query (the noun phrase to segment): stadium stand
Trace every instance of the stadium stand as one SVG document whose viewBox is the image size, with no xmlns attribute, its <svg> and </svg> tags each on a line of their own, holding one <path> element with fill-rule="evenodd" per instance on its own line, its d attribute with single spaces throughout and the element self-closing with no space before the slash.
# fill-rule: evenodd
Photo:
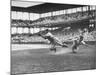
<svg viewBox="0 0 100 75">
<path fill-rule="evenodd" d="M 88 21 L 92 19 L 93 20 L 93 24 L 95 25 L 95 10 L 91 10 L 89 11 L 85 11 L 72 13 L 66 14 L 57 15 L 45 17 L 41 17 L 38 19 L 31 21 L 33 20 L 29 20 L 13 19 L 11 21 L 11 27 L 20 27 L 37 28 L 37 27 L 41 29 L 39 30 L 42 30 L 41 27 L 48 28 L 52 29 L 51 31 L 53 35 L 57 37 L 61 40 L 63 41 L 67 41 L 68 37 L 69 38 L 75 37 L 80 35 L 79 34 L 78 29 L 87 28 L 89 29 L 88 25 L 91 23 Z M 47 41 L 45 40 L 44 39 L 40 37 L 35 35 L 36 33 L 19 33 L 21 34 L 16 33 L 14 34 L 12 34 L 12 43 L 19 42 L 43 42 Z M 83 36 L 85 37 L 84 40 L 87 41 L 96 41 L 96 33 L 95 26 L 94 29 Z M 69 29 L 64 30 L 63 31 L 64 27 L 68 27 L 70 25 L 71 29 L 67 30 Z M 58 29 L 55 29 L 53 30 L 53 27 L 58 27 Z M 30 36 L 28 35 L 31 34 L 33 36 Z M 86 23 L 83 21 L 86 20 Z M 25 34 L 29 34 L 27 35 L 23 35 Z M 39 32 L 38 30 L 37 34 Z M 68 26 L 66 26 L 67 24 Z M 43 30 L 45 30 L 44 28 Z M 16 36 L 13 36 L 14 35 Z"/>
</svg>

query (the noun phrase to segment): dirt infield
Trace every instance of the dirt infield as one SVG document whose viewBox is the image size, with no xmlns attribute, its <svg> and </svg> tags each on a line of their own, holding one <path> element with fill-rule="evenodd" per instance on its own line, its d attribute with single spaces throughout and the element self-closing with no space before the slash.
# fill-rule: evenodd
<svg viewBox="0 0 100 75">
<path fill-rule="evenodd" d="M 55 52 L 51 52 L 49 49 L 49 45 L 40 45 L 40 44 L 36 46 L 37 45 L 17 45 L 16 46 L 14 45 L 12 46 L 11 57 L 12 58 L 11 63 L 11 73 L 14 74 L 29 74 L 33 73 L 50 72 L 67 71 L 84 70 L 88 70 L 97 68 L 96 67 L 96 58 L 95 54 L 96 52 L 95 45 L 89 45 L 89 47 L 81 46 L 80 47 L 77 53 L 75 53 L 75 54 L 71 52 L 71 48 L 70 47 L 68 48 L 60 48 L 58 47 L 56 54 Z"/>
</svg>

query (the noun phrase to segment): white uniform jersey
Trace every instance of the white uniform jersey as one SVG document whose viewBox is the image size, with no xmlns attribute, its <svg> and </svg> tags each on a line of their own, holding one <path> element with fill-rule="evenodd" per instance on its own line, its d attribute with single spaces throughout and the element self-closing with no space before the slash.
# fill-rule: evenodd
<svg viewBox="0 0 100 75">
<path fill-rule="evenodd" d="M 49 32 L 44 36 L 49 36 L 54 39 L 54 42 L 59 44 L 63 45 L 61 41 L 51 33 Z M 50 40 L 49 39 L 49 41 L 50 41 Z"/>
<path fill-rule="evenodd" d="M 54 37 L 49 31 L 45 36 L 47 36 Z"/>
</svg>

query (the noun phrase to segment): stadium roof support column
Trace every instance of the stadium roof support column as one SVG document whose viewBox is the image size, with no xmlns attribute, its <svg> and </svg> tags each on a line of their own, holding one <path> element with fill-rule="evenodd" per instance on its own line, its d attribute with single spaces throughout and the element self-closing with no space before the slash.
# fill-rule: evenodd
<svg viewBox="0 0 100 75">
<path fill-rule="evenodd" d="M 28 32 L 30 35 L 31 32 L 30 27 L 28 27 Z"/>
<path fill-rule="evenodd" d="M 29 25 L 31 21 L 30 13 L 30 11 L 28 15 L 29 17 Z"/>
<path fill-rule="evenodd" d="M 83 7 L 81 7 L 82 13 L 82 17 L 83 15 Z"/>
<path fill-rule="evenodd" d="M 39 18 L 41 18 L 41 14 L 39 14 Z"/>
<path fill-rule="evenodd" d="M 24 34 L 24 27 L 22 27 L 22 34 Z"/>
<path fill-rule="evenodd" d="M 89 5 L 88 8 L 88 16 L 91 14 L 90 7 Z"/>
<path fill-rule="evenodd" d="M 30 22 L 30 11 L 28 14 L 29 20 Z"/>
<path fill-rule="evenodd" d="M 16 27 L 16 35 L 18 32 L 18 27 Z"/>
<path fill-rule="evenodd" d="M 51 16 L 53 16 L 53 12 L 51 12 Z"/>
<path fill-rule="evenodd" d="M 63 13 L 65 16 L 65 10 L 64 8 Z"/>
</svg>

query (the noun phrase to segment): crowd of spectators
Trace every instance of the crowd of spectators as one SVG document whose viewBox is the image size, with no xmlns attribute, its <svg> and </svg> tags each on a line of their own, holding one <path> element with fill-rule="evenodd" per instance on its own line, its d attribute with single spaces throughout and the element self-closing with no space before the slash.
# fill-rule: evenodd
<svg viewBox="0 0 100 75">
<path fill-rule="evenodd" d="M 85 19 L 89 17 L 88 14 L 88 12 L 82 12 L 84 13 L 80 12 L 79 13 L 67 14 L 62 15 L 54 16 L 49 17 L 41 18 L 33 22 L 31 25 L 40 25 L 47 24 L 50 23 L 48 24 L 53 23 L 57 23 L 64 22 L 75 21 Z"/>
<path fill-rule="evenodd" d="M 89 15 L 89 12 L 76 12 L 78 13 L 69 14 L 54 16 L 42 18 L 39 19 L 34 21 L 30 21 L 26 20 L 27 21 L 19 20 L 12 20 L 12 26 L 23 26 L 36 25 L 40 25 L 53 23 L 68 22 L 72 21 L 76 21 L 88 18 L 89 17 L 91 17 L 91 15 Z M 53 32 L 52 30 L 52 34 L 56 37 L 60 39 L 62 41 L 66 41 L 69 39 L 67 38 L 71 38 L 74 37 L 79 36 L 79 32 L 77 30 L 65 31 L 57 30 L 59 31 L 54 30 Z M 43 41 L 47 41 L 42 38 L 38 36 L 34 36 L 36 35 L 30 37 L 28 36 L 22 36 L 20 37 L 16 36 L 12 37 L 12 42 L 19 42 L 17 41 L 20 40 L 22 41 L 20 42 L 35 42 L 39 41 L 39 42 Z M 96 36 L 95 38 L 96 34 L 96 31 L 91 31 L 93 32 L 89 32 L 83 36 L 85 37 L 84 40 L 87 41 L 96 41 Z M 15 39 L 19 39 L 18 40 L 15 40 Z"/>
<path fill-rule="evenodd" d="M 29 26 L 38 25 L 48 24 L 52 23 L 50 24 L 54 23 L 67 22 L 72 21 L 76 21 L 88 18 L 89 17 L 91 17 L 91 14 L 90 16 L 88 11 L 86 12 L 79 12 L 70 14 L 66 14 L 54 16 L 47 17 L 41 18 L 38 19 L 33 21 L 23 20 L 12 20 L 12 26 Z M 95 13 L 94 11 L 93 13 Z M 92 13 L 92 12 L 91 11 L 91 13 Z"/>
</svg>

